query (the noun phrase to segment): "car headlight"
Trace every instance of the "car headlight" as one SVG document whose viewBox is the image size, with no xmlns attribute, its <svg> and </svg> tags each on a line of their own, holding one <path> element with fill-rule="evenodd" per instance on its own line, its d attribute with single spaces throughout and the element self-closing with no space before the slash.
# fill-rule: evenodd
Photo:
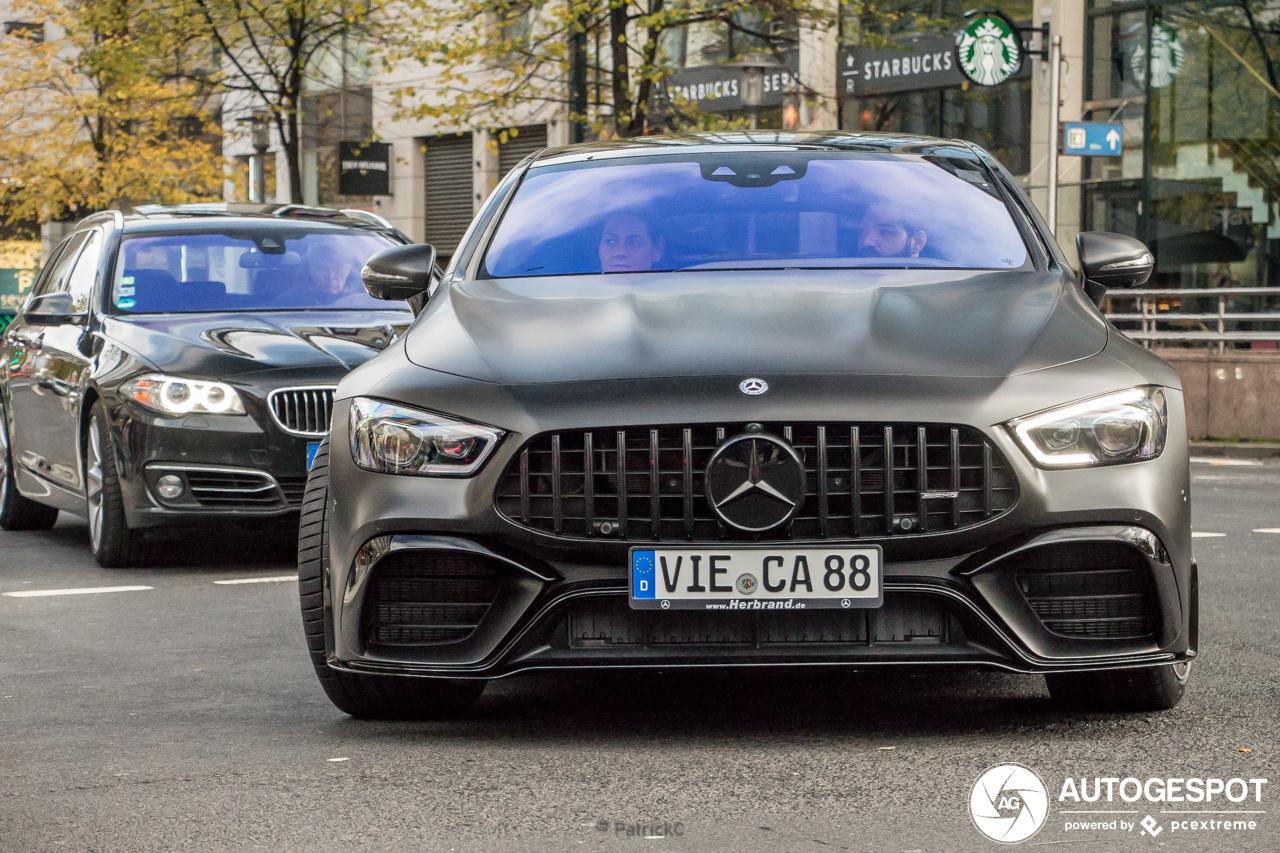
<svg viewBox="0 0 1280 853">
<path fill-rule="evenodd" d="M 475 473 L 502 436 L 503 431 L 490 427 L 460 422 L 446 417 L 377 400 L 360 397 L 353 400 L 349 416 L 351 450 L 354 461 L 363 469 L 385 473 L 438 476 L 465 476 Z"/>
<path fill-rule="evenodd" d="M 202 414 L 219 414 L 242 415 L 246 413 L 238 391 L 223 382 L 198 380 L 155 374 L 148 374 L 136 378 L 124 384 L 122 391 L 129 398 L 148 409 L 167 415 Z"/>
<path fill-rule="evenodd" d="M 1167 407 L 1163 390 L 1156 386 L 1142 386 L 1075 403 L 1011 421 L 1007 425 L 1021 445 L 1037 464 L 1050 468 L 1083 467 L 1126 463 L 1154 459 L 1164 450 L 1167 434 Z"/>
</svg>

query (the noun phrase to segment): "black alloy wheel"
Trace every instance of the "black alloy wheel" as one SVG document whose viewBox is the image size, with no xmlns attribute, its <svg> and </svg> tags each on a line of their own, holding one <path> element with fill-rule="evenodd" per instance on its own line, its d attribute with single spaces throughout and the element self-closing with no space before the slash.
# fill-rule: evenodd
<svg viewBox="0 0 1280 853">
<path fill-rule="evenodd" d="M 458 679 L 355 674 L 334 669 L 328 665 L 327 655 L 329 623 L 324 602 L 323 578 L 328 574 L 328 529 L 327 520 L 329 440 L 325 438 L 318 449 L 308 479 L 302 507 L 298 544 L 299 591 L 304 631 L 313 667 L 324 691 L 336 707 L 354 717 L 376 719 L 436 719 L 461 715 L 471 708 L 484 690 L 486 682 L 481 679 Z"/>
<path fill-rule="evenodd" d="M 45 530 L 53 527 L 58 517 L 58 509 L 31 501 L 20 494 L 15 485 L 11 451 L 4 408 L 0 404 L 0 529 L 12 531 L 31 530 Z"/>
<path fill-rule="evenodd" d="M 99 401 L 94 403 L 84 441 L 84 477 L 86 496 L 86 514 L 89 523 L 91 552 L 98 565 L 105 568 L 139 567 L 145 565 L 145 543 L 142 532 L 128 528 L 124 510 L 124 501 L 119 481 L 114 450 L 103 404 Z"/>
</svg>

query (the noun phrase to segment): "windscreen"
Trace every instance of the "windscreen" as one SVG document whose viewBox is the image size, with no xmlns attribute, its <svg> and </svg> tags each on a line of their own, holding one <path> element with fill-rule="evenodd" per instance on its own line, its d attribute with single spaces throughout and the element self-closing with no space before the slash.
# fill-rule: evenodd
<svg viewBox="0 0 1280 853">
<path fill-rule="evenodd" d="M 1017 269 L 1030 263 L 1026 246 L 988 171 L 974 158 L 870 153 L 728 150 L 723 153 L 633 157 L 534 168 L 526 175 L 496 231 L 485 258 L 483 274 L 494 278 L 509 277 L 711 269 L 886 267 Z"/>
<path fill-rule="evenodd" d="M 315 232 L 302 229 L 262 229 L 128 237 L 122 242 L 110 298 L 117 311 L 132 314 L 307 309 L 384 309 L 398 305 L 373 299 L 363 288 L 359 272 L 370 255 L 396 244 L 384 236 L 368 233 Z"/>
</svg>

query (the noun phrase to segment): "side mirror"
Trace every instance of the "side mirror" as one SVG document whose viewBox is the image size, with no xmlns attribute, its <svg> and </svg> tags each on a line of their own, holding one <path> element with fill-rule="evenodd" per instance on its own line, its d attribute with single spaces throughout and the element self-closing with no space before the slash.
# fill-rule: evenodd
<svg viewBox="0 0 1280 853">
<path fill-rule="evenodd" d="M 1124 235 L 1107 232 L 1080 232 L 1076 239 L 1077 250 L 1085 283 L 1085 290 L 1096 304 L 1100 304 L 1108 288 L 1130 288 L 1142 285 L 1149 279 L 1154 267 L 1154 257 L 1142 242 Z"/>
<path fill-rule="evenodd" d="M 63 292 L 59 292 L 33 297 L 22 314 L 24 319 L 29 325 L 44 326 L 55 326 L 62 325 L 72 322 L 75 317 L 73 313 L 70 294 Z"/>
<path fill-rule="evenodd" d="M 430 286 L 432 273 L 435 266 L 436 251 L 433 246 L 426 244 L 413 244 L 385 249 L 370 257 L 361 271 L 361 278 L 368 293 L 377 300 L 404 301 L 427 292 Z"/>
</svg>

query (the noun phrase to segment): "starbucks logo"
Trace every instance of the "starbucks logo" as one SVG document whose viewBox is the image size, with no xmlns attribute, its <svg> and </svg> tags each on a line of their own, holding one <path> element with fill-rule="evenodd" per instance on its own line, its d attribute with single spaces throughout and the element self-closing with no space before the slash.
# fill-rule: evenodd
<svg viewBox="0 0 1280 853">
<path fill-rule="evenodd" d="M 1182 69 L 1185 58 L 1185 51 L 1174 28 L 1162 22 L 1155 22 L 1151 32 L 1151 55 L 1150 84 L 1152 88 L 1164 88 L 1170 85 Z M 1146 53 L 1145 46 L 1140 43 L 1132 54 L 1130 64 L 1134 76 L 1140 80 L 1145 74 Z"/>
<path fill-rule="evenodd" d="M 1012 24 L 1002 16 L 987 15 L 978 18 L 957 34 L 955 51 L 958 64 L 963 72 L 972 82 L 985 86 L 993 86 L 1002 83 L 1019 71 L 1022 63 L 1022 48 L 1020 40 Z"/>
</svg>

